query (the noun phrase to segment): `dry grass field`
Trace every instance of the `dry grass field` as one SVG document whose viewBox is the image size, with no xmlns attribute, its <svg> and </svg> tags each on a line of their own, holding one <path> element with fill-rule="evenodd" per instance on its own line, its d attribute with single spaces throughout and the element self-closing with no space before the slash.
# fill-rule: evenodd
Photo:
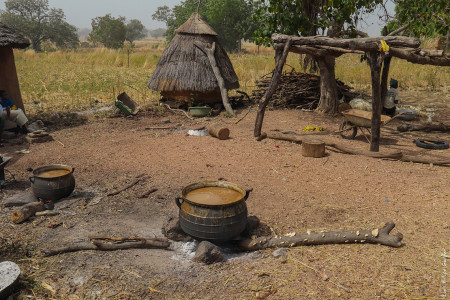
<svg viewBox="0 0 450 300">
<path fill-rule="evenodd" d="M 37 112 L 61 110 L 65 111 L 86 109 L 95 106 L 110 105 L 115 98 L 120 92 L 125 91 L 137 102 L 143 106 L 158 101 L 160 95 L 148 89 L 146 85 L 165 47 L 165 40 L 137 41 L 135 47 L 130 54 L 129 64 L 127 50 L 113 50 L 102 48 L 86 48 L 73 51 L 49 51 L 45 53 L 36 53 L 32 50 L 15 52 L 16 62 L 24 101 L 27 111 L 33 113 Z M 394 58 L 391 64 L 391 77 L 399 80 L 401 89 L 439 90 L 447 87 L 450 81 L 450 74 L 449 69 L 444 67 L 416 65 Z M 230 54 L 230 58 L 240 81 L 240 90 L 250 94 L 257 80 L 262 76 L 272 72 L 274 65 L 274 51 L 270 48 L 261 47 L 258 55 L 258 48 L 255 44 L 245 43 L 241 54 Z M 370 90 L 370 70 L 366 62 L 360 63 L 360 55 L 345 55 L 337 59 L 336 72 L 336 77 L 359 90 Z M 302 70 L 301 58 L 296 54 L 289 54 L 285 70 L 290 71 L 293 67 L 297 72 Z"/>
</svg>

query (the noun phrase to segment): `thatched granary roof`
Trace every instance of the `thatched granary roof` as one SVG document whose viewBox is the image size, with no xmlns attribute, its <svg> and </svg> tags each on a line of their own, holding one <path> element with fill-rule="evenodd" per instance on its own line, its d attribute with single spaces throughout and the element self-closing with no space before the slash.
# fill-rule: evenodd
<svg viewBox="0 0 450 300">
<path fill-rule="evenodd" d="M 212 35 L 217 36 L 217 34 L 211 26 L 204 21 L 198 13 L 193 13 L 189 19 L 177 29 L 174 31 L 177 33 L 195 34 L 206 35 Z"/>
<path fill-rule="evenodd" d="M 219 43 L 216 32 L 202 19 L 198 13 L 194 13 L 187 21 L 176 30 L 176 35 L 166 48 L 163 53 L 148 84 L 148 88 L 162 92 L 171 92 L 178 93 L 182 92 L 207 93 L 220 90 L 214 73 L 207 56 L 199 49 L 194 44 L 195 40 L 209 44 L 216 43 L 215 54 L 217 65 L 220 70 L 227 89 L 234 89 L 239 87 L 238 79 L 227 53 Z"/>
<path fill-rule="evenodd" d="M 24 37 L 20 34 L 16 32 L 2 23 L 0 23 L 0 47 L 3 48 L 8 48 L 6 47 L 14 48 L 18 48 L 22 49 L 27 47 L 30 45 L 30 41 Z"/>
</svg>

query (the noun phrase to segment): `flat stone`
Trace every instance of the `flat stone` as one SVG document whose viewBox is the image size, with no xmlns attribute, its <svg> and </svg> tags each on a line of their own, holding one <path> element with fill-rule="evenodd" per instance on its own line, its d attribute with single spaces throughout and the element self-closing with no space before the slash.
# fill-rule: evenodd
<svg viewBox="0 0 450 300">
<path fill-rule="evenodd" d="M 33 194 L 31 190 L 28 191 L 19 193 L 11 196 L 7 198 L 2 201 L 5 207 L 22 206 L 26 204 L 38 201 L 40 200 Z"/>
<path fill-rule="evenodd" d="M 26 139 L 30 144 L 38 143 L 42 143 L 50 141 L 53 141 L 53 137 L 50 135 L 36 136 L 38 137 L 28 136 L 27 134 Z"/>
<path fill-rule="evenodd" d="M 0 299 L 7 299 L 12 292 L 14 287 L 17 283 L 20 275 L 20 269 L 18 265 L 13 262 L 6 261 L 1 263 L 0 264 Z"/>
<path fill-rule="evenodd" d="M 199 245 L 193 259 L 194 261 L 199 262 L 206 264 L 210 264 L 223 261 L 224 259 L 221 249 L 217 246 L 207 241 L 202 241 Z"/>
<path fill-rule="evenodd" d="M 287 251 L 287 249 L 285 248 L 281 248 L 273 252 L 274 259 L 275 258 L 276 258 L 280 257 L 284 255 L 286 255 Z"/>
</svg>

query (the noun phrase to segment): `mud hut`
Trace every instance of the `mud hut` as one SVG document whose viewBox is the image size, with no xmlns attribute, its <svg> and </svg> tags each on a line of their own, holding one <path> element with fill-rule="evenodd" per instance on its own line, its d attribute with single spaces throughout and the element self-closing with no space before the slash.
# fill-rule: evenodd
<svg viewBox="0 0 450 300">
<path fill-rule="evenodd" d="M 24 110 L 17 74 L 15 64 L 13 48 L 17 48 L 22 49 L 27 47 L 31 44 L 27 39 L 2 23 L 0 23 L 0 90 L 7 90 L 14 102 L 16 106 Z"/>
<path fill-rule="evenodd" d="M 201 17 L 198 13 L 193 13 L 189 19 L 175 31 L 176 35 L 164 51 L 148 84 L 149 88 L 160 92 L 163 97 L 182 101 L 198 103 L 206 103 L 221 102 L 221 95 L 219 86 L 207 55 L 194 45 L 195 40 L 211 45 L 214 41 L 216 45 L 214 54 L 218 67 L 225 82 L 225 88 L 228 90 L 239 88 L 239 84 L 237 76 L 226 52 L 220 44 L 217 38 L 217 34 Z"/>
</svg>

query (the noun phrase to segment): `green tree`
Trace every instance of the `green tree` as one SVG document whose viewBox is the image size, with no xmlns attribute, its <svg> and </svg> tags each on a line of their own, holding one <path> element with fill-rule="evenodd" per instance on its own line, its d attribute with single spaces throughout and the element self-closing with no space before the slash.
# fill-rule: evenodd
<svg viewBox="0 0 450 300">
<path fill-rule="evenodd" d="M 301 36 L 313 36 L 327 31 L 328 36 L 336 36 L 342 31 L 355 31 L 356 26 L 362 14 L 373 12 L 376 7 L 384 1 L 380 0 L 322 0 L 318 1 L 312 0 L 253 0 L 256 7 L 255 12 L 253 16 L 260 26 L 255 32 L 255 41 L 260 44 L 271 45 L 271 34 L 277 33 Z"/>
<path fill-rule="evenodd" d="M 173 16 L 170 8 L 166 5 L 160 7 L 158 7 L 156 11 L 152 16 L 152 19 L 155 20 L 166 23 L 169 19 L 173 18 Z"/>
<path fill-rule="evenodd" d="M 361 14 L 371 12 L 375 9 L 377 5 L 381 4 L 383 0 L 267 0 L 254 0 L 256 8 L 254 15 L 255 19 L 260 25 L 256 31 L 254 39 L 257 44 L 263 44 L 267 45 L 271 44 L 271 34 L 278 33 L 300 36 L 311 36 L 326 32 L 329 37 L 337 37 L 343 32 L 352 34 L 356 32 L 355 28 L 360 18 Z M 335 57 L 331 56 L 314 57 L 320 69 L 321 82 L 320 80 L 321 95 L 316 112 L 334 114 L 337 109 L 338 97 L 335 76 Z"/>
<path fill-rule="evenodd" d="M 136 40 L 143 38 L 146 36 L 146 30 L 144 26 L 140 21 L 136 19 L 131 19 L 126 25 L 126 37 L 125 39 L 131 43 Z"/>
<path fill-rule="evenodd" d="M 102 44 L 108 48 L 117 49 L 123 47 L 127 32 L 125 22 L 125 18 L 123 17 L 113 18 L 110 14 L 104 15 L 106 16 L 93 18 L 90 26 L 92 26 L 92 30 L 89 36 L 88 40 L 94 43 L 98 42 Z"/>
<path fill-rule="evenodd" d="M 407 31 L 410 34 L 416 37 L 431 37 L 435 35 L 447 36 L 449 32 L 450 20 L 450 6 L 448 0 L 432 0 L 434 1 L 417 0 L 412 2 L 404 0 L 396 0 L 395 15 L 395 20 L 391 21 L 388 26 L 388 30 L 391 31 L 401 27 L 405 25 L 409 25 Z"/>
<path fill-rule="evenodd" d="M 239 49 L 239 41 L 242 39 L 250 39 L 253 35 L 256 26 L 251 17 L 253 10 L 253 6 L 251 2 L 244 0 L 203 0 L 198 7 L 198 0 L 185 0 L 171 10 L 166 6 L 158 7 L 157 11 L 152 16 L 154 20 L 162 21 L 166 23 L 167 29 L 166 35 L 169 42 L 175 34 L 174 30 L 180 26 L 190 17 L 192 13 L 198 10 L 199 13 L 218 34 L 218 38 L 220 42 L 227 51 L 234 51 Z"/>
<path fill-rule="evenodd" d="M 0 12 L 0 21 L 10 27 L 21 33 L 31 40 L 34 51 L 41 51 L 41 45 L 43 41 L 50 41 L 61 47 L 75 46 L 79 41 L 75 26 L 68 24 L 65 20 L 65 14 L 61 9 L 49 8 L 48 0 L 5 0 L 5 10 Z"/>
</svg>

